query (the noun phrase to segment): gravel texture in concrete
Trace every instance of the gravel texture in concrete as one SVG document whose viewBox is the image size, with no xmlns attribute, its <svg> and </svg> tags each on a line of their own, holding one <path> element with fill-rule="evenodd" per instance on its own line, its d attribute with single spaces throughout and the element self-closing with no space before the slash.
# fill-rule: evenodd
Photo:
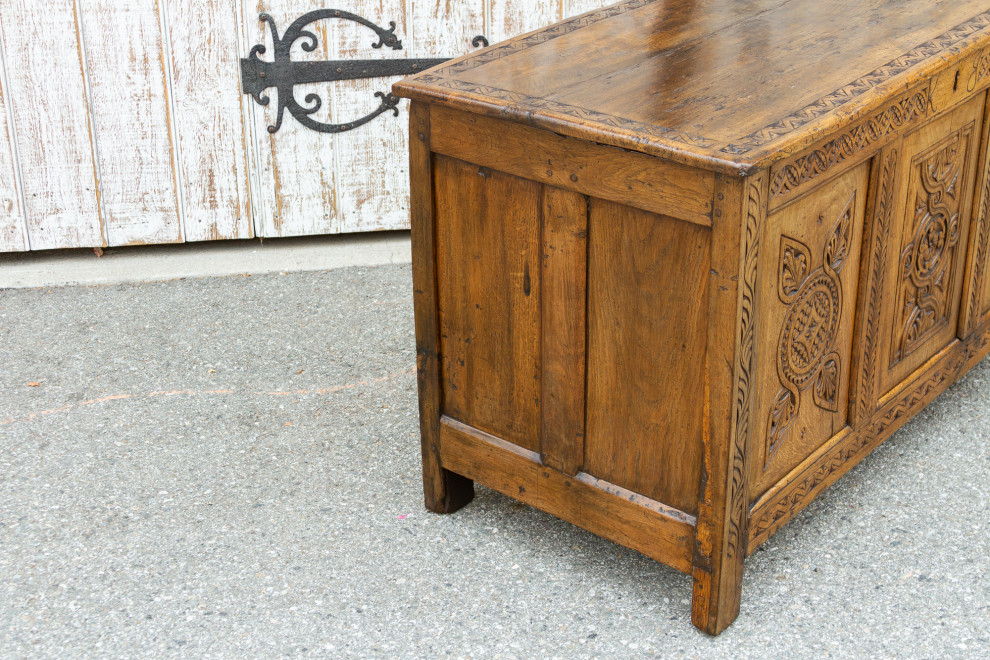
<svg viewBox="0 0 990 660">
<path fill-rule="evenodd" d="M 452 516 L 429 515 L 422 506 L 415 385 L 410 269 L 404 265 L 319 272 L 0 292 L 0 657 L 189 657 L 725 658 L 990 657 L 990 361 L 981 364 L 790 523 L 748 560 L 741 617 L 719 638 L 709 638 L 690 626 L 690 577 L 481 487 L 474 503 Z"/>
</svg>

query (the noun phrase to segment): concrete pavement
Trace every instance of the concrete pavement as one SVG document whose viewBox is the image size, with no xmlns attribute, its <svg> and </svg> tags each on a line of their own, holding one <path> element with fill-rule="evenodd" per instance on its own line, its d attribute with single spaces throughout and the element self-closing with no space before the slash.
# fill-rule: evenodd
<svg viewBox="0 0 990 660">
<path fill-rule="evenodd" d="M 481 487 L 474 503 L 452 516 L 429 515 L 422 507 L 416 410 L 410 268 L 403 264 L 328 271 L 0 290 L 0 656 L 14 658 L 531 657 L 678 658 L 986 658 L 990 649 L 990 360 L 979 366 L 797 517 L 748 561 L 741 617 L 714 640 L 694 630 L 689 621 L 689 577 Z"/>
</svg>

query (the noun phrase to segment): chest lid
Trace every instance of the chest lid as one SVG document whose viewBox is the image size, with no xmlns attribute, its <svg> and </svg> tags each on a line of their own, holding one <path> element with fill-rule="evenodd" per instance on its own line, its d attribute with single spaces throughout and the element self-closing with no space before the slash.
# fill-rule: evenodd
<svg viewBox="0 0 990 660">
<path fill-rule="evenodd" d="M 939 73 L 990 43 L 990 4 L 983 0 L 626 0 L 463 57 L 396 83 L 396 94 L 541 127 L 558 133 L 638 151 L 720 171 L 745 174 L 794 153 L 843 126 L 865 116 L 896 94 L 928 85 Z M 990 60 L 985 67 L 960 72 L 962 83 L 978 87 L 990 82 Z M 928 113 L 925 88 L 903 110 Z"/>
</svg>

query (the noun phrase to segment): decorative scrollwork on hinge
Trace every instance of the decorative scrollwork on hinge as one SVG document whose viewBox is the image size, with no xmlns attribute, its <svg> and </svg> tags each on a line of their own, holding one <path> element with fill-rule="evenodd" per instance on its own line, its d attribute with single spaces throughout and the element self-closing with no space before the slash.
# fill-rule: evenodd
<svg viewBox="0 0 990 660">
<path fill-rule="evenodd" d="M 299 123 L 315 131 L 326 133 L 338 133 L 354 129 L 389 111 L 398 116 L 398 97 L 389 92 L 376 92 L 375 97 L 379 99 L 379 106 L 368 114 L 350 122 L 336 124 L 317 121 L 312 116 L 324 105 L 318 94 L 310 93 L 305 96 L 303 105 L 294 98 L 294 85 L 335 81 L 408 75 L 420 72 L 449 60 L 450 58 L 392 59 L 323 61 L 292 61 L 291 48 L 296 41 L 303 39 L 301 46 L 304 51 L 313 52 L 320 45 L 315 33 L 304 28 L 317 21 L 327 19 L 340 19 L 355 22 L 373 31 L 379 40 L 370 46 L 375 49 L 389 48 L 393 50 L 402 50 L 402 43 L 395 33 L 396 23 L 391 21 L 387 30 L 358 15 L 339 9 L 322 9 L 305 14 L 293 22 L 280 38 L 274 19 L 268 13 L 260 13 L 259 20 L 267 24 L 271 32 L 274 49 L 274 60 L 265 62 L 260 56 L 268 50 L 261 44 L 252 47 L 248 57 L 240 60 L 243 93 L 251 95 L 259 105 L 267 106 L 271 101 L 266 91 L 273 86 L 277 91 L 278 104 L 276 122 L 268 127 L 268 132 L 273 134 L 280 129 L 286 108 Z M 488 40 L 483 36 L 476 36 L 472 41 L 473 47 L 488 47 Z"/>
</svg>

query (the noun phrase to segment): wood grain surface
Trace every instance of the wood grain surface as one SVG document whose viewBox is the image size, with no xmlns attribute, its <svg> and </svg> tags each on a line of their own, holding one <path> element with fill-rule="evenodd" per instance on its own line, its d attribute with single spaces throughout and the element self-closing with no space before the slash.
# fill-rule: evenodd
<svg viewBox="0 0 990 660">
<path fill-rule="evenodd" d="M 171 157 L 171 135 L 158 1 L 140 0 L 124 3 L 113 0 L 97 0 L 86 3 L 81 15 L 92 100 L 91 109 L 94 122 L 107 241 L 111 245 L 177 243 L 183 238 L 178 211 L 178 193 Z"/>
<path fill-rule="evenodd" d="M 6 99 L 7 80 L 3 40 L 0 37 L 0 141 L 6 140 L 0 147 L 0 252 L 24 251 L 29 248 L 23 205 L 23 193 L 17 168 L 18 160 L 16 154 L 16 137 L 11 119 L 12 109 Z"/>
<path fill-rule="evenodd" d="M 934 74 L 948 63 L 961 63 L 978 51 L 978 35 L 990 25 L 990 11 L 978 0 L 942 3 L 845 0 L 823 3 L 812 0 L 712 0 L 670 2 L 627 0 L 611 7 L 563 23 L 553 29 L 510 41 L 482 57 L 451 63 L 403 81 L 396 89 L 402 94 L 462 108 L 484 96 L 484 112 L 546 127 L 565 134 L 743 174 L 798 151 L 844 122 L 866 116 L 888 95 L 923 80 L 930 85 Z M 557 63 L 570 63 L 563 74 Z"/>
<path fill-rule="evenodd" d="M 51 249 L 69 245 L 90 247 L 106 245 L 101 214 L 93 136 L 84 69 L 83 42 L 74 0 L 56 0 L 42 5 L 29 0 L 1 0 L 0 10 L 7 79 L 6 100 L 11 106 L 24 195 L 26 220 L 32 249 Z M 60 47 L 47 49 L 38 45 L 56 42 Z"/>
<path fill-rule="evenodd" d="M 700 477 L 704 394 L 701 366 L 705 352 L 704 343 L 696 340 L 707 324 L 710 230 L 603 200 L 591 199 L 589 211 L 587 428 L 584 471 L 694 515 L 698 512 L 696 486 Z"/>
<path fill-rule="evenodd" d="M 252 237 L 248 183 L 245 124 L 242 112 L 238 65 L 239 53 L 239 19 L 235 0 L 162 0 L 170 38 L 168 47 L 176 130 L 175 142 L 183 190 L 185 240 L 194 241 Z"/>
<path fill-rule="evenodd" d="M 434 157 L 435 177 L 440 184 L 434 189 L 442 394 L 444 414 L 533 451 L 539 452 L 541 376 L 540 346 L 541 274 L 540 216 L 543 199 L 541 184 L 442 156 Z"/>
</svg>

